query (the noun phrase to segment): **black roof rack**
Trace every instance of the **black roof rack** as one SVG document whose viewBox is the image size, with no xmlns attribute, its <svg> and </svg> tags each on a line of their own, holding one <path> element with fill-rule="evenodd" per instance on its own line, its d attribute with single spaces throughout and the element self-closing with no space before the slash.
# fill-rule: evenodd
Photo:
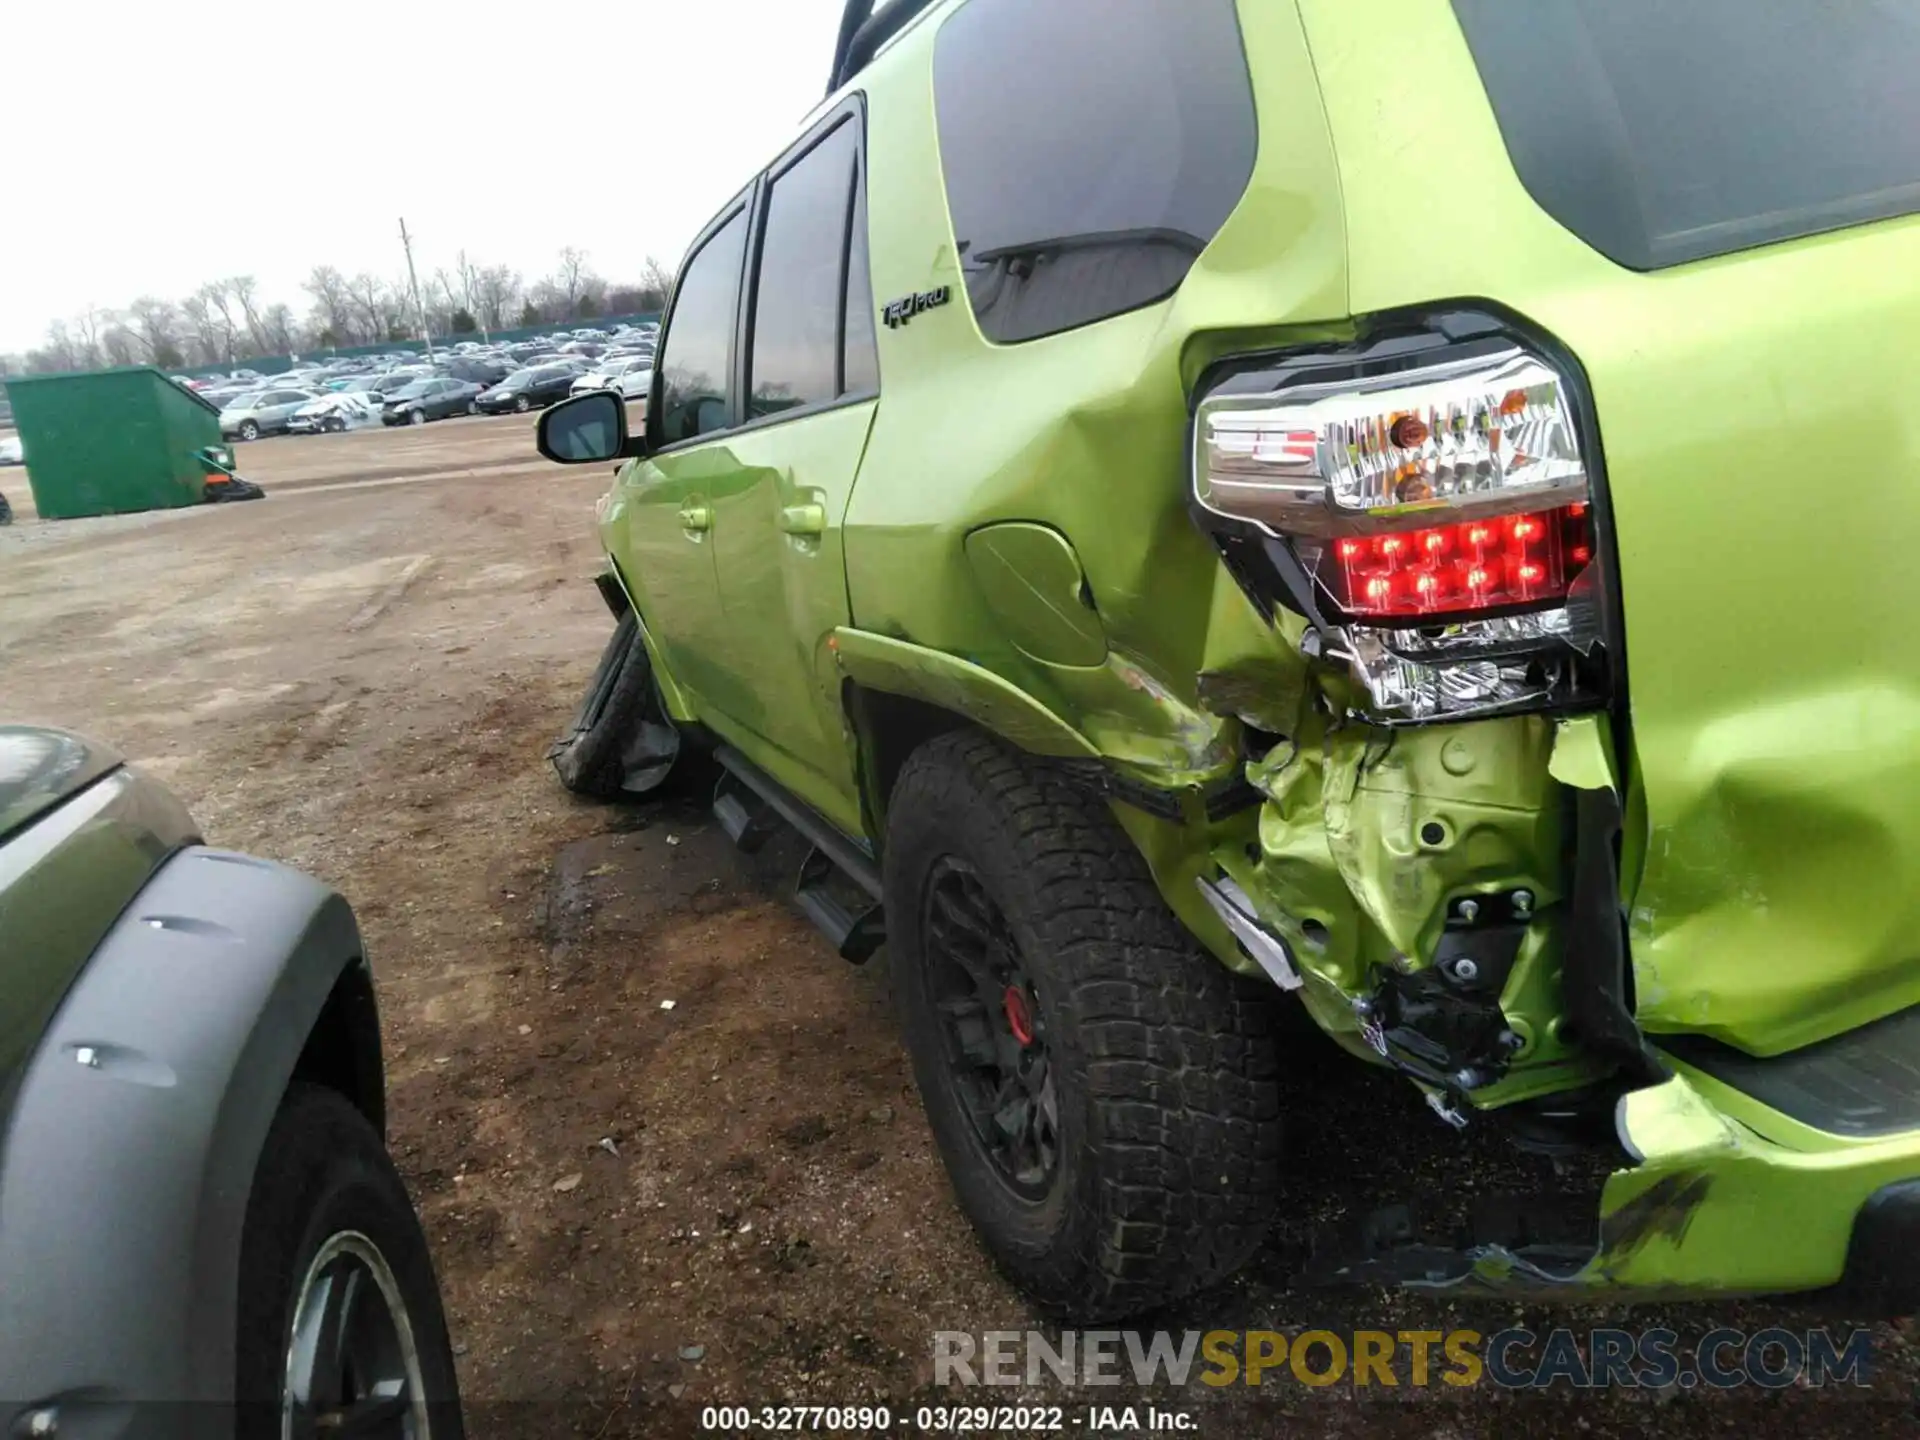
<svg viewBox="0 0 1920 1440">
<path fill-rule="evenodd" d="M 876 7 L 876 0 L 848 0 L 840 24 L 828 94 L 835 92 L 869 63 L 880 48 L 915 18 L 935 4 L 938 0 L 882 0 Z"/>
</svg>

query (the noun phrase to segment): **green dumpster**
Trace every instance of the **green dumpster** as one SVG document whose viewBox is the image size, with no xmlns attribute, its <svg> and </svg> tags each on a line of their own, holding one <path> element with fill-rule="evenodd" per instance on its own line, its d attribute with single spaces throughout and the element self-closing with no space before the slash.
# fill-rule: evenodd
<svg viewBox="0 0 1920 1440">
<path fill-rule="evenodd" d="M 222 445 L 216 408 L 151 367 L 131 367 L 89 373 L 8 377 L 7 388 L 28 462 L 28 480 L 40 516 L 55 519 L 178 507 L 201 503 L 210 466 L 198 451 Z"/>
</svg>

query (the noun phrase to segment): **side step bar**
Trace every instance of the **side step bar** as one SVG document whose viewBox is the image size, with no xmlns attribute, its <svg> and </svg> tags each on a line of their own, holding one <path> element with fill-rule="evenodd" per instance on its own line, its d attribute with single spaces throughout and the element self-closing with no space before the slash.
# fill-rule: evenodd
<svg viewBox="0 0 1920 1440">
<path fill-rule="evenodd" d="M 714 754 L 723 769 L 713 806 L 717 821 L 746 854 L 760 850 L 783 821 L 811 844 L 796 881 L 795 900 L 801 910 L 818 926 L 844 960 L 862 964 L 885 942 L 881 874 L 871 855 L 730 746 L 722 746 Z"/>
<path fill-rule="evenodd" d="M 1772 1109 L 1825 1133 L 1867 1141 L 1920 1129 L 1920 1006 L 1915 1006 L 1829 1039 L 1777 1057 L 1756 1058 L 1699 1035 L 1661 1035 L 1655 1039 L 1661 1049 Z"/>
</svg>

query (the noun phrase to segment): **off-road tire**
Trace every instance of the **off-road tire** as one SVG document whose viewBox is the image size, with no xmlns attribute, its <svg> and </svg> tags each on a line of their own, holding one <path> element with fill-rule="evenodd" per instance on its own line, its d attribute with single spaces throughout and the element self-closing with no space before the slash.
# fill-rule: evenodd
<svg viewBox="0 0 1920 1440">
<path fill-rule="evenodd" d="M 661 788 L 676 768 L 685 768 L 687 760 L 677 731 L 659 702 L 648 652 L 635 615 L 630 611 L 620 619 L 569 727 L 547 752 L 564 786 L 572 793 L 591 799 L 608 800 L 646 795 Z"/>
<path fill-rule="evenodd" d="M 431 1440 L 459 1440 L 464 1435 L 454 1360 L 428 1245 L 404 1186 L 377 1132 L 360 1112 L 337 1091 L 295 1083 L 281 1103 L 256 1166 L 242 1235 L 235 1373 L 237 1433 L 243 1440 L 281 1436 L 281 1408 L 294 1306 L 311 1261 L 332 1237 L 353 1232 L 372 1242 L 397 1283 L 416 1347 L 429 1413 Z"/>
<path fill-rule="evenodd" d="M 1278 1181 L 1279 1089 L 1268 996 L 1206 955 L 1170 913 L 1141 858 L 1101 798 L 1060 771 L 975 732 L 953 732 L 931 741 L 909 759 L 890 798 L 884 880 L 888 948 L 898 1006 L 923 1102 L 961 1206 L 1003 1272 L 1044 1307 L 1084 1324 L 1139 1314 L 1204 1287 L 1239 1268 L 1258 1249 L 1274 1214 Z M 1059 1112 L 1059 1158 L 1046 1194 L 1029 1200 L 996 1170 L 961 1104 L 930 995 L 923 907 L 930 879 L 946 858 L 971 868 L 1008 924 L 1047 1036 Z"/>
</svg>

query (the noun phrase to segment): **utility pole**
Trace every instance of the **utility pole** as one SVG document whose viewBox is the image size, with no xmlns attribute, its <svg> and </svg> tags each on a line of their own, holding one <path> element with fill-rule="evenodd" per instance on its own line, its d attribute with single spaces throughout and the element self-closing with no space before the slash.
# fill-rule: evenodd
<svg viewBox="0 0 1920 1440">
<path fill-rule="evenodd" d="M 427 315 L 420 295 L 410 241 L 403 216 L 400 220 L 400 237 L 406 254 L 412 295 L 429 359 L 435 357 Z"/>
</svg>

